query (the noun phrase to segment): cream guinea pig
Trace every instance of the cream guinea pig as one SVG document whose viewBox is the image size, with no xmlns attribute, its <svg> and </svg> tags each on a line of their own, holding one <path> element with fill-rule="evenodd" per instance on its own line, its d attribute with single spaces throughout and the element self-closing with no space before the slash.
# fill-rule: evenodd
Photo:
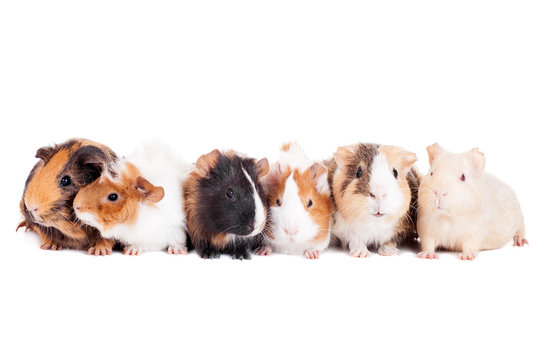
<svg viewBox="0 0 540 360">
<path fill-rule="evenodd" d="M 258 255 L 269 255 L 273 250 L 280 253 L 303 254 L 310 259 L 317 259 L 321 251 L 328 247 L 330 240 L 330 223 L 332 211 L 332 203 L 327 178 L 328 172 L 326 168 L 320 164 L 309 159 L 297 143 L 290 143 L 282 146 L 280 156 L 277 162 L 273 164 L 268 175 L 262 180 L 267 196 L 270 211 L 269 230 L 265 237 L 266 244 L 255 251 Z"/>
<path fill-rule="evenodd" d="M 172 254 L 187 254 L 187 232 L 186 218 L 183 207 L 182 185 L 192 167 L 173 153 L 171 149 L 155 141 L 128 157 L 120 160 L 115 175 L 104 171 L 98 180 L 80 190 L 74 201 L 74 208 L 76 215 L 81 221 L 98 229 L 103 237 L 117 240 L 124 245 L 124 254 L 138 255 L 144 251 L 153 251 L 166 250 Z"/>
<path fill-rule="evenodd" d="M 427 148 L 431 168 L 419 187 L 419 203 L 418 228 L 422 251 L 417 257 L 432 259 L 437 258 L 435 252 L 438 247 L 461 252 L 460 259 L 465 260 L 473 260 L 480 250 L 496 249 L 502 247 L 513 238 L 515 247 L 526 245 L 524 219 L 517 197 L 510 187 L 494 176 L 484 171 L 485 167 L 485 157 L 477 148 L 458 154 L 446 151 L 436 143 Z"/>
<path fill-rule="evenodd" d="M 397 246 L 401 241 L 416 239 L 416 205 L 419 177 L 413 166 L 417 158 L 415 154 L 399 147 L 362 143 L 338 148 L 333 158 L 326 163 L 329 170 L 329 181 L 335 207 L 332 226 L 332 239 L 349 250 L 351 256 L 364 258 L 370 255 L 369 246 L 377 247 L 379 255 L 400 255 Z"/>
</svg>

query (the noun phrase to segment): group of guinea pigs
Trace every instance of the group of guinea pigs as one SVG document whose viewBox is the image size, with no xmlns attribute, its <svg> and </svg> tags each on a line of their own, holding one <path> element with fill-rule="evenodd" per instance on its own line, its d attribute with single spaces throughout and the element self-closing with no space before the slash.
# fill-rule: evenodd
<svg viewBox="0 0 540 360">
<path fill-rule="evenodd" d="M 266 158 L 257 160 L 236 152 L 215 150 L 198 158 L 195 164 L 187 163 L 166 146 L 157 142 L 150 143 L 128 157 L 119 157 L 107 146 L 84 139 L 71 139 L 61 144 L 40 148 L 35 155 L 39 160 L 29 174 L 20 206 L 24 219 L 19 226 L 38 234 L 42 242 L 41 248 L 50 250 L 71 249 L 85 250 L 94 255 L 110 255 L 114 246 L 122 246 L 124 254 L 138 255 L 145 251 L 167 251 L 172 254 L 187 254 L 189 249 L 195 249 L 202 258 L 217 258 L 222 254 L 229 254 L 234 259 L 249 259 L 251 252 L 265 257 L 273 252 L 304 255 L 307 259 L 316 259 L 331 245 L 341 246 L 354 257 L 364 258 L 370 256 L 370 248 L 384 256 L 399 255 L 398 246 L 413 242 L 421 246 L 420 258 L 435 259 L 438 248 L 461 252 L 460 259 L 473 260 L 481 250 L 500 248 L 512 239 L 515 246 L 527 244 L 523 215 L 516 195 L 509 186 L 485 171 L 485 156 L 475 148 L 463 153 L 450 153 L 437 144 L 428 147 L 430 171 L 422 177 L 415 168 L 416 155 L 400 147 L 362 143 L 338 148 L 331 159 L 320 162 L 312 161 L 295 142 L 282 145 L 278 160 L 271 165 Z"/>
</svg>

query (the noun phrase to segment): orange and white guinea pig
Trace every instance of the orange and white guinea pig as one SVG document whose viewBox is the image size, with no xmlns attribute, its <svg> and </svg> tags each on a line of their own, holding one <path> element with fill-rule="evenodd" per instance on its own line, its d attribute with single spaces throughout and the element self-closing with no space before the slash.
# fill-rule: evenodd
<svg viewBox="0 0 540 360">
<path fill-rule="evenodd" d="M 396 245 L 402 241 L 416 238 L 415 226 L 417 193 L 419 178 L 413 166 L 417 158 L 415 154 L 399 147 L 362 143 L 338 148 L 333 158 L 326 163 L 329 170 L 329 181 L 335 206 L 332 228 L 332 237 L 344 247 L 348 247 L 351 257 L 366 257 L 370 255 L 369 246 L 377 247 L 379 255 L 400 255 Z"/>
<path fill-rule="evenodd" d="M 263 180 L 263 185 L 267 194 L 267 198 L 270 211 L 270 226 L 265 238 L 265 244 L 257 249 L 256 253 L 260 255 L 269 255 L 273 250 L 280 253 L 303 254 L 310 259 L 317 259 L 320 253 L 328 247 L 330 240 L 330 223 L 332 211 L 332 203 L 327 179 L 328 171 L 324 166 L 309 159 L 301 148 L 295 143 L 290 143 L 282 146 L 279 160 L 273 164 L 269 173 Z"/>
<path fill-rule="evenodd" d="M 115 239 L 124 245 L 124 254 L 137 255 L 144 251 L 154 251 L 167 250 L 172 254 L 187 254 L 186 217 L 183 208 L 182 185 L 192 166 L 180 159 L 167 147 L 158 143 L 153 143 L 129 157 L 119 161 L 116 175 L 104 172 L 98 180 L 79 191 L 74 201 L 75 214 L 81 221 L 98 229 L 103 237 Z"/>
<path fill-rule="evenodd" d="M 509 186 L 494 176 L 484 171 L 485 167 L 485 157 L 477 148 L 458 154 L 446 151 L 436 143 L 427 148 L 431 169 L 423 179 L 419 189 L 418 231 L 420 238 L 422 251 L 417 257 L 432 259 L 437 258 L 435 252 L 438 247 L 461 252 L 460 259 L 465 260 L 473 260 L 480 250 L 496 249 L 502 247 L 513 238 L 514 246 L 522 246 L 526 244 L 524 219 L 517 196 Z"/>
</svg>

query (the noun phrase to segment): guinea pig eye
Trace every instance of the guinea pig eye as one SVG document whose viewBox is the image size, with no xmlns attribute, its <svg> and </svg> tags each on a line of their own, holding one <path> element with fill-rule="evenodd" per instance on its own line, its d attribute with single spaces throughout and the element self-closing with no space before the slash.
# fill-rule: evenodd
<svg viewBox="0 0 540 360">
<path fill-rule="evenodd" d="M 66 176 L 62 177 L 60 181 L 60 185 L 63 187 L 66 187 L 70 185 L 71 183 L 71 178 L 69 176 Z"/>
<path fill-rule="evenodd" d="M 111 193 L 110 195 L 109 193 L 108 200 L 113 202 L 117 200 L 118 199 L 118 195 L 115 193 Z"/>
<path fill-rule="evenodd" d="M 394 167 L 393 171 L 393 175 L 397 180 L 398 176 L 398 172 Z"/>
<path fill-rule="evenodd" d="M 281 206 L 281 202 L 279 198 L 275 200 L 277 201 L 275 202 L 277 206 Z"/>
<path fill-rule="evenodd" d="M 433 171 L 431 171 L 430 174 L 430 176 L 433 176 Z"/>
<path fill-rule="evenodd" d="M 359 167 L 356 173 L 356 178 L 360 178 L 363 174 L 363 171 L 361 167 Z"/>
<path fill-rule="evenodd" d="M 313 201 L 310 199 L 307 205 L 308 209 L 309 208 L 313 205 Z"/>
<path fill-rule="evenodd" d="M 465 182 L 466 178 L 464 174 L 462 174 L 460 178 L 461 181 L 464 182 Z"/>
<path fill-rule="evenodd" d="M 229 189 L 226 191 L 226 195 L 227 197 L 232 199 L 234 197 L 234 193 L 235 194 L 233 189 Z"/>
</svg>

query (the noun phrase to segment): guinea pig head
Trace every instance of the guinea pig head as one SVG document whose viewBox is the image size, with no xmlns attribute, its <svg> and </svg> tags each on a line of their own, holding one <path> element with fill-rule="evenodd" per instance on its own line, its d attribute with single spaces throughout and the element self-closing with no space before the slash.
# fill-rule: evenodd
<svg viewBox="0 0 540 360">
<path fill-rule="evenodd" d="M 151 205 L 160 201 L 164 196 L 164 189 L 160 186 L 155 186 L 142 177 L 137 175 L 133 176 L 122 174 L 119 178 L 113 179 L 103 174 L 100 179 L 82 188 L 75 197 L 73 205 L 77 218 L 87 224 L 97 228 L 102 232 L 110 231 L 114 231 L 114 227 L 121 224 L 133 224 L 137 221 L 140 204 Z"/>
<path fill-rule="evenodd" d="M 35 155 L 40 159 L 31 172 L 26 182 L 23 197 L 23 211 L 26 217 L 39 224 L 46 227 L 54 227 L 71 237 L 78 237 L 85 236 L 84 232 L 79 226 L 74 226 L 72 204 L 75 196 L 81 187 L 86 185 L 98 178 L 106 166 L 116 160 L 116 155 L 108 148 L 100 144 L 85 140 L 74 139 L 59 145 L 40 148 Z"/>
<path fill-rule="evenodd" d="M 449 152 L 442 148 L 439 144 L 435 143 L 427 148 L 430 165 L 430 169 L 427 175 L 423 179 L 420 185 L 419 192 L 419 203 L 422 210 L 430 210 L 442 214 L 450 214 L 461 215 L 474 212 L 480 199 L 478 194 L 479 188 L 479 180 L 484 172 L 485 166 L 485 156 L 476 148 L 464 153 L 458 154 Z"/>
<path fill-rule="evenodd" d="M 359 144 L 345 147 L 340 147 L 334 155 L 337 168 L 333 178 L 333 188 L 336 205 L 341 215 L 350 220 L 359 219 L 366 221 L 384 221 L 389 222 L 400 218 L 408 211 L 411 199 L 411 192 L 407 180 L 407 176 L 417 158 L 415 154 L 396 146 L 383 146 L 372 144 Z"/>
<path fill-rule="evenodd" d="M 265 179 L 265 186 L 271 217 L 271 229 L 273 238 L 281 242 L 304 243 L 317 239 L 326 238 L 329 230 L 329 224 L 332 211 L 332 205 L 329 187 L 327 180 L 328 172 L 325 167 L 316 162 L 304 170 L 287 166 L 277 163 L 272 169 Z"/>
<path fill-rule="evenodd" d="M 241 236 L 254 236 L 264 230 L 267 214 L 264 192 L 259 180 L 269 172 L 269 165 L 266 157 L 256 162 L 254 159 L 242 157 L 233 152 L 222 152 L 215 150 L 210 153 L 202 156 L 197 160 L 195 172 L 198 177 L 198 181 L 196 193 L 197 222 L 200 227 L 213 234 L 231 234 Z"/>
</svg>

